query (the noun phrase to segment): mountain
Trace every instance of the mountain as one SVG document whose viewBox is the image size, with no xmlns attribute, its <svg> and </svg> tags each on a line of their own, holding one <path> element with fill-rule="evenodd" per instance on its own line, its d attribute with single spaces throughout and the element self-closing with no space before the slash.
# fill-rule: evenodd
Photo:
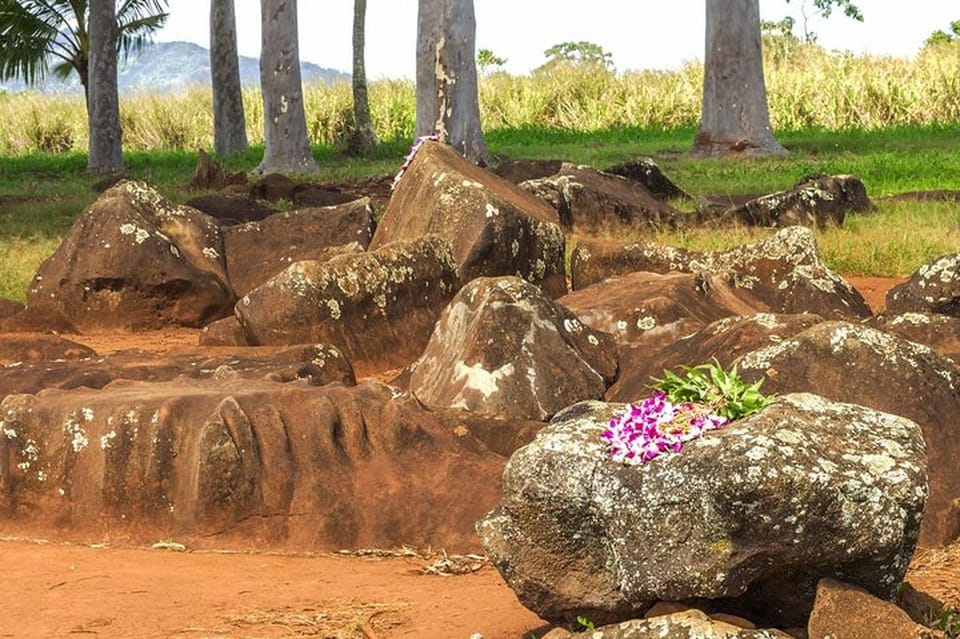
<svg viewBox="0 0 960 639">
<path fill-rule="evenodd" d="M 134 92 L 176 93 L 198 86 L 210 86 L 209 50 L 194 43 L 182 42 L 160 42 L 146 45 L 140 52 L 132 52 L 125 61 L 121 58 L 117 74 L 120 93 Z M 75 73 L 65 81 L 50 77 L 32 87 L 27 86 L 20 80 L 9 81 L 0 88 L 12 92 L 34 89 L 46 93 L 81 92 L 81 86 Z M 350 74 L 301 61 L 301 72 L 304 83 L 319 81 L 330 83 L 340 80 L 350 81 Z M 239 56 L 241 83 L 245 86 L 259 86 L 259 59 Z"/>
</svg>

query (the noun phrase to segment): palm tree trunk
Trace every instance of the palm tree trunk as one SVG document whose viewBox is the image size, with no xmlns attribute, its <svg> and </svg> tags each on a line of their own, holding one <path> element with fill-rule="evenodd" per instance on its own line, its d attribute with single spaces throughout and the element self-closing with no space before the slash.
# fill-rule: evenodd
<svg viewBox="0 0 960 639">
<path fill-rule="evenodd" d="M 95 173 L 117 172 L 123 170 L 122 145 L 122 133 L 120 124 L 117 70 L 117 41 L 116 10 L 114 0 L 90 0 L 89 37 L 90 56 L 88 106 L 89 146 L 88 157 L 88 171 Z"/>
<path fill-rule="evenodd" d="M 352 79 L 354 118 L 354 129 L 351 134 L 347 149 L 351 152 L 360 153 L 366 150 L 377 146 L 378 142 L 372 121 L 368 98 L 368 91 L 364 60 L 366 0 L 355 0 L 354 5 L 353 40 L 353 74 Z"/>
<path fill-rule="evenodd" d="M 210 30 L 211 44 L 210 55 L 212 86 L 214 126 L 214 149 L 217 154 L 228 155 L 243 153 L 248 149 L 248 144 L 238 57 L 234 0 L 211 0 L 210 19 Z"/>
</svg>

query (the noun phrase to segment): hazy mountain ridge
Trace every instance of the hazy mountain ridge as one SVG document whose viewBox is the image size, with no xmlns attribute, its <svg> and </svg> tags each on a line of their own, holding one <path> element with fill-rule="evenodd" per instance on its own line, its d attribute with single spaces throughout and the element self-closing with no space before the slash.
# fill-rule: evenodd
<svg viewBox="0 0 960 639">
<path fill-rule="evenodd" d="M 162 42 L 146 45 L 141 52 L 132 52 L 125 62 L 121 56 L 118 72 L 119 89 L 122 93 L 131 92 L 174 93 L 200 86 L 210 86 L 210 65 L 209 50 L 194 43 L 182 42 Z M 66 81 L 50 76 L 32 87 L 17 79 L 0 84 L 0 88 L 12 92 L 32 90 L 48 93 L 77 92 L 82 91 L 77 74 L 72 74 Z M 331 83 L 338 80 L 349 81 L 350 75 L 340 71 L 301 61 L 301 73 L 304 82 L 321 81 Z M 239 56 L 241 83 L 245 86 L 259 86 L 259 58 Z"/>
</svg>

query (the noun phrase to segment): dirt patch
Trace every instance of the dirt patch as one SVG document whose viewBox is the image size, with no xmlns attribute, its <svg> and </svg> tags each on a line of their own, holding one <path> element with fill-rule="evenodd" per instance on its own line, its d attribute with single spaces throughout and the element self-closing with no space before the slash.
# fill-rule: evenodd
<svg viewBox="0 0 960 639">
<path fill-rule="evenodd" d="M 862 294 L 867 303 L 875 314 L 881 313 L 885 307 L 885 300 L 887 292 L 894 287 L 906 281 L 909 278 L 903 277 L 888 278 L 884 277 L 860 276 L 844 276 L 844 279 L 847 281 Z"/>
</svg>

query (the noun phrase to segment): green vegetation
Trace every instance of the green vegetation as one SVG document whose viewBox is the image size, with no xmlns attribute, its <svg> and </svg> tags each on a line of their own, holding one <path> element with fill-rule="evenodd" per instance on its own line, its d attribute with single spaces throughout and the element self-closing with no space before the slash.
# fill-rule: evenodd
<svg viewBox="0 0 960 639">
<path fill-rule="evenodd" d="M 680 366 L 684 374 L 682 377 L 668 370 L 664 370 L 664 378 L 655 380 L 652 387 L 665 393 L 668 399 L 674 404 L 693 403 L 707 405 L 713 413 L 732 421 L 748 416 L 761 410 L 772 401 L 772 397 L 765 396 L 759 391 L 764 379 L 748 385 L 740 376 L 735 366 L 727 372 L 715 359 L 713 363 L 694 366 Z"/>
</svg>

